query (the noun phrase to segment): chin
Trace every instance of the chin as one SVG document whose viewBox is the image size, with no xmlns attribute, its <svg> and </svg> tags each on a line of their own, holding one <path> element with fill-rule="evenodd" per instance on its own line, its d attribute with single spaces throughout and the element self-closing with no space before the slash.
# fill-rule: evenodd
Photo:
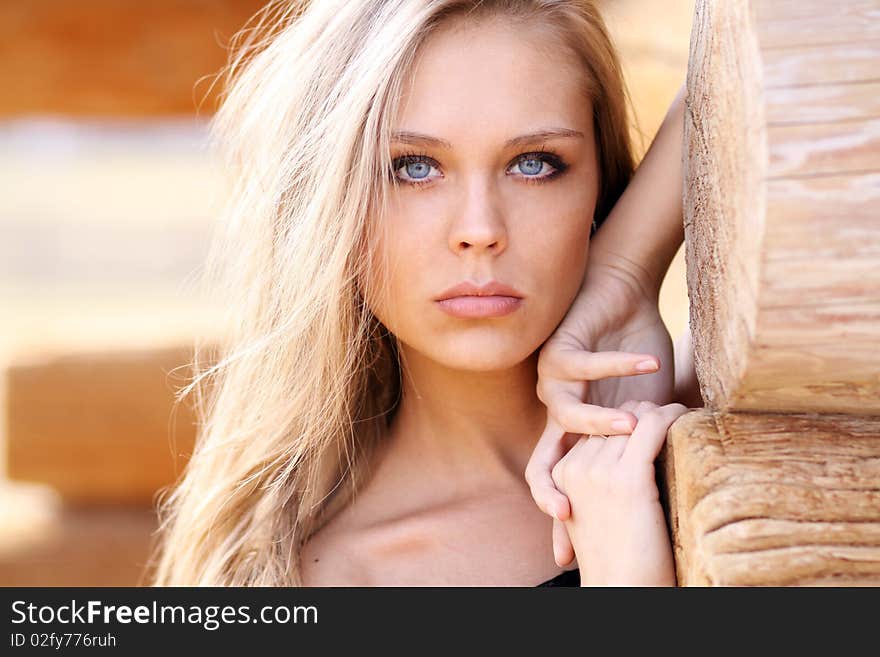
<svg viewBox="0 0 880 657">
<path fill-rule="evenodd" d="M 424 353 L 437 362 L 449 368 L 476 372 L 499 371 L 513 368 L 529 358 L 539 346 L 521 339 L 505 339 L 501 337 L 480 340 L 474 339 L 454 340 L 442 345 L 437 344 L 429 351 Z"/>
</svg>

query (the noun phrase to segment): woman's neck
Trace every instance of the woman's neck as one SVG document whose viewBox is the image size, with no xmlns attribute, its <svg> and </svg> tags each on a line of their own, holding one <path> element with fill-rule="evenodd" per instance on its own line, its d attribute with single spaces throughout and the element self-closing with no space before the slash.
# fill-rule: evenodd
<svg viewBox="0 0 880 657">
<path fill-rule="evenodd" d="M 388 450 L 396 453 L 398 462 L 406 462 L 416 476 L 432 479 L 460 488 L 485 487 L 522 479 L 525 466 L 546 422 L 546 409 L 537 396 L 537 352 L 511 369 L 499 371 L 471 372 L 448 368 L 403 346 L 401 351 L 404 373 L 402 380 L 402 398 L 390 430 Z"/>
</svg>

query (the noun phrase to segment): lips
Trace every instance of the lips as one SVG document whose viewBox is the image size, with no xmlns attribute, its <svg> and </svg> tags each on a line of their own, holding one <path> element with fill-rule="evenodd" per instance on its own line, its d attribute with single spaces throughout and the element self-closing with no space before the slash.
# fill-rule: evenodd
<svg viewBox="0 0 880 657">
<path fill-rule="evenodd" d="M 491 281 L 483 285 L 478 285 L 466 281 L 450 288 L 444 292 L 435 300 L 443 311 L 453 316 L 461 318 L 485 318 L 500 317 L 514 312 L 523 303 L 523 297 L 516 289 L 495 281 Z"/>
</svg>

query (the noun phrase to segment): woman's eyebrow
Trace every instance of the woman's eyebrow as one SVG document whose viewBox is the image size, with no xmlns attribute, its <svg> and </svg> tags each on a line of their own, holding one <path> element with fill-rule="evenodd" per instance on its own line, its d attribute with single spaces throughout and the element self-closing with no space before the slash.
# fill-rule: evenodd
<svg viewBox="0 0 880 657">
<path fill-rule="evenodd" d="M 399 131 L 393 133 L 391 139 L 395 142 L 410 144 L 417 144 L 437 147 L 439 148 L 452 149 L 451 143 L 445 140 L 420 133 L 408 131 Z"/>
<path fill-rule="evenodd" d="M 566 128 L 547 128 L 518 136 L 507 140 L 504 145 L 505 148 L 534 143 L 553 138 L 583 138 L 584 134 L 579 131 Z M 453 149 L 452 144 L 446 140 L 421 133 L 409 131 L 397 131 L 392 134 L 392 141 L 408 144 L 424 145 L 447 149 Z"/>
<path fill-rule="evenodd" d="M 566 128 L 550 128 L 540 130 L 513 138 L 505 142 L 505 148 L 538 142 L 554 138 L 584 138 L 584 134 L 579 131 Z"/>
</svg>

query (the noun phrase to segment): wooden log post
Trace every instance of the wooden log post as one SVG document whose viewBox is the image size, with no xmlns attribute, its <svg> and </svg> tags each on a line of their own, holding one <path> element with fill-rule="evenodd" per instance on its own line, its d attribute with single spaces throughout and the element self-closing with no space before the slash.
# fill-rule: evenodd
<svg viewBox="0 0 880 657">
<path fill-rule="evenodd" d="M 673 425 L 662 462 L 680 585 L 880 584 L 880 89 L 876 69 L 880 56 L 880 0 L 843 0 L 835 4 L 816 0 L 697 0 L 688 70 L 684 141 L 684 201 L 687 271 L 695 361 L 706 409 L 684 415 Z"/>
</svg>

